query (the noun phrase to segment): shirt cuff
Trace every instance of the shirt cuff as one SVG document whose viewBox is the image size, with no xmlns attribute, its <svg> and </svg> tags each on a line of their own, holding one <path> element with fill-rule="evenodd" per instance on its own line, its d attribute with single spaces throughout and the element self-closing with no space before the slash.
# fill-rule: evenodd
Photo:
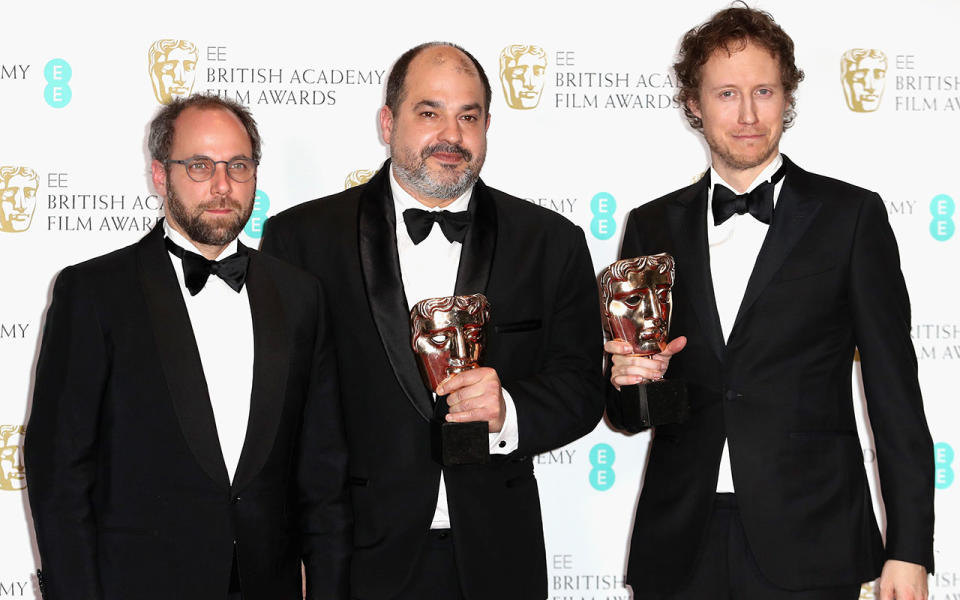
<svg viewBox="0 0 960 600">
<path fill-rule="evenodd" d="M 512 397 L 506 389 L 501 389 L 506 408 L 506 413 L 504 422 L 500 432 L 489 434 L 489 453 L 503 455 L 509 454 L 518 448 L 519 441 L 519 437 L 516 408 Z"/>
</svg>

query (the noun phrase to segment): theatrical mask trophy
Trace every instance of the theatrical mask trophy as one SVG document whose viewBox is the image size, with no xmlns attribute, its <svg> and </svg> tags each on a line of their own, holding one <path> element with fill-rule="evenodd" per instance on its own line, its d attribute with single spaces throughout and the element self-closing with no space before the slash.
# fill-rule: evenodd
<svg viewBox="0 0 960 600">
<path fill-rule="evenodd" d="M 630 356 L 651 356 L 663 351 L 667 347 L 675 269 L 673 256 L 665 253 L 619 260 L 602 271 L 599 280 L 602 307 L 605 325 L 612 340 L 629 342 L 633 348 Z M 678 380 L 658 380 L 638 384 L 621 386 L 618 399 L 625 429 L 633 432 L 660 425 L 683 422 L 689 414 L 689 402 L 685 384 Z"/>
<path fill-rule="evenodd" d="M 489 304 L 483 293 L 465 296 L 452 296 L 426 299 L 419 302 L 412 308 L 410 316 L 412 347 L 417 356 L 422 375 L 429 389 L 435 393 L 439 385 L 456 374 L 479 367 L 484 354 L 485 344 L 485 327 L 489 319 Z M 489 424 L 485 421 L 461 423 L 446 422 L 445 417 L 449 411 L 446 396 L 437 395 L 433 417 L 439 424 L 439 433 L 435 438 L 439 445 L 438 453 L 444 465 L 489 463 Z"/>
</svg>

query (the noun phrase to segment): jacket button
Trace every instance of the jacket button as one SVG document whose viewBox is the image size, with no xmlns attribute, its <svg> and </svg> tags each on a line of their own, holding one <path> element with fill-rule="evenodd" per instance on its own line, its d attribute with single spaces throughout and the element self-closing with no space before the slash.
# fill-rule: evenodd
<svg viewBox="0 0 960 600">
<path fill-rule="evenodd" d="M 237 496 L 239 497 L 232 498 L 231 503 L 235 505 L 239 503 L 241 501 L 241 497 Z"/>
</svg>

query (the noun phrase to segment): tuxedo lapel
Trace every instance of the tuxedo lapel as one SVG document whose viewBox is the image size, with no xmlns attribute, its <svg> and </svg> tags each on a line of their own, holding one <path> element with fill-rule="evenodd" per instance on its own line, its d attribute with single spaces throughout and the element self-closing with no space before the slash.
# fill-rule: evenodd
<svg viewBox="0 0 960 600">
<path fill-rule="evenodd" d="M 136 253 L 140 281 L 146 300 L 150 325 L 156 339 L 161 365 L 172 403 L 186 441 L 199 464 L 212 480 L 225 488 L 229 487 L 229 476 L 223 457 L 198 348 L 177 278 L 163 242 L 163 228 L 161 220 L 149 234 L 138 243 Z"/>
<path fill-rule="evenodd" d="M 806 187 L 806 173 L 784 156 L 786 168 L 783 184 L 774 210 L 773 221 L 767 232 L 762 246 L 759 252 L 742 300 L 731 335 L 735 333 L 741 320 L 771 280 L 797 242 L 807 230 L 821 206 L 821 201 Z"/>
<path fill-rule="evenodd" d="M 283 409 L 285 405 L 290 343 L 279 292 L 274 281 L 265 270 L 261 255 L 255 251 L 251 251 L 246 283 L 252 318 L 254 341 L 254 364 L 249 418 L 245 439 L 233 482 L 233 490 L 239 490 L 256 476 L 266 461 L 274 442 Z"/>
<path fill-rule="evenodd" d="M 684 281 L 687 291 L 683 300 L 692 305 L 706 337 L 718 358 L 722 360 L 724 342 L 717 309 L 712 279 L 706 228 L 707 220 L 707 191 L 709 184 L 709 175 L 705 175 L 700 181 L 679 195 L 668 209 L 668 220 L 674 242 L 673 253 L 676 264 L 677 281 Z"/>
<path fill-rule="evenodd" d="M 359 201 L 358 232 L 361 269 L 372 316 L 395 375 L 407 397 L 424 419 L 431 420 L 433 412 L 431 395 L 423 383 L 410 342 L 411 337 L 409 312 L 402 282 L 397 248 L 395 211 L 389 180 L 390 161 L 387 161 L 367 185 Z"/>
<path fill-rule="evenodd" d="M 494 202 L 483 182 L 478 180 L 474 187 L 469 207 L 471 215 L 471 224 L 462 248 L 454 294 L 459 295 L 467 295 L 486 292 L 496 243 L 497 229 L 497 216 Z"/>
</svg>

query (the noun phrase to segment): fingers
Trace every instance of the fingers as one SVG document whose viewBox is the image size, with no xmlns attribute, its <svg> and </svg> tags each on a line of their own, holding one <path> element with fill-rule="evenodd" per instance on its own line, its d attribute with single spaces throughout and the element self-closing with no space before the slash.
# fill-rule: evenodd
<svg viewBox="0 0 960 600">
<path fill-rule="evenodd" d="M 659 356 L 669 357 L 683 350 L 687 343 L 687 338 L 684 336 L 679 336 L 668 343 L 667 347 Z"/>
<path fill-rule="evenodd" d="M 438 387 L 438 394 L 448 394 L 447 399 L 449 410 L 446 420 L 450 422 L 465 422 L 484 421 L 488 422 L 490 431 L 497 432 L 502 428 L 506 413 L 506 408 L 502 395 L 500 380 L 495 370 L 490 368 L 478 368 L 455 375 Z"/>
<path fill-rule="evenodd" d="M 613 355 L 627 355 L 633 352 L 631 344 L 628 343 L 621 340 L 611 340 L 604 343 L 604 351 Z"/>
</svg>

